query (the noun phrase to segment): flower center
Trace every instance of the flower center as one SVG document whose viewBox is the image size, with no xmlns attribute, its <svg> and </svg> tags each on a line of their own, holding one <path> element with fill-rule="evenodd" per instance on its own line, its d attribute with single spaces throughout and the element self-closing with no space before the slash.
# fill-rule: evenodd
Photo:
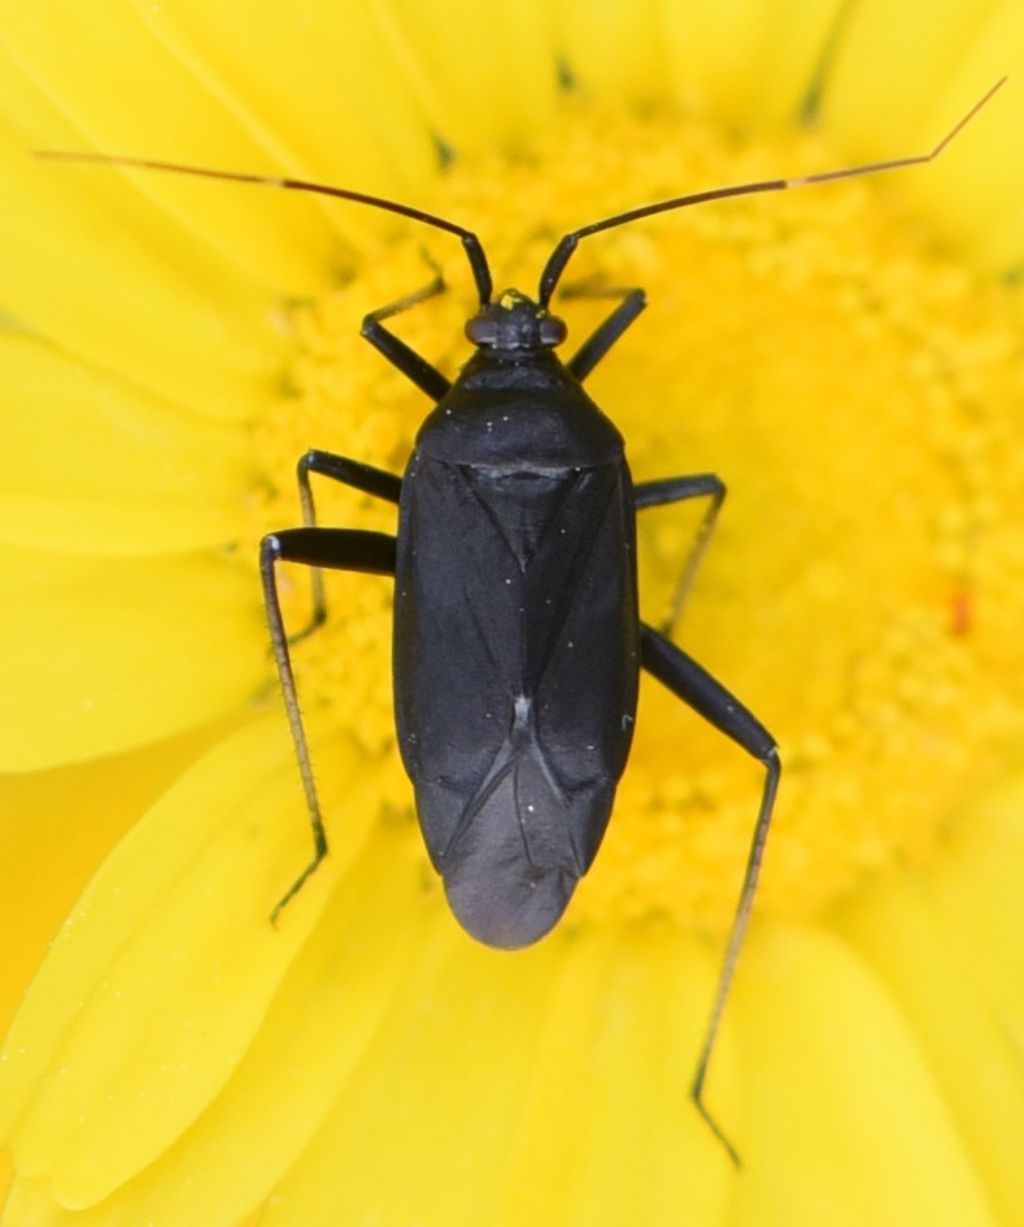
<svg viewBox="0 0 1024 1227">
<path fill-rule="evenodd" d="M 730 494 L 673 637 L 729 687 L 778 738 L 785 770 L 762 883 L 761 906 L 794 915 L 815 911 L 884 867 L 928 857 L 964 794 L 992 769 L 1005 739 L 1020 732 L 1021 606 L 1023 450 L 1016 426 L 1024 376 L 1013 290 L 989 284 L 938 251 L 900 206 L 897 178 L 855 181 L 704 206 L 586 239 L 562 284 L 643 285 L 652 305 L 587 379 L 590 392 L 623 431 L 636 480 L 714 470 L 727 482 Z M 539 270 L 563 231 L 625 208 L 699 188 L 832 167 L 843 160 L 809 136 L 744 147 L 703 122 L 607 114 L 571 115 L 527 157 L 453 166 L 425 207 L 479 231 L 499 282 L 534 294 Z M 401 472 L 427 401 L 357 336 L 363 314 L 431 280 L 422 246 L 443 266 L 451 292 L 391 321 L 407 342 L 451 377 L 469 354 L 462 327 L 475 305 L 459 244 L 418 229 L 358 262 L 346 286 L 293 314 L 295 347 L 287 394 L 259 429 L 269 493 L 260 503 L 260 528 L 297 523 L 294 459 L 312 445 Z M 734 906 L 763 780 L 760 766 L 648 679 L 642 688 L 636 740 L 604 846 L 569 915 L 574 920 L 661 913 L 687 924 L 720 929 Z M 331 705 L 361 740 L 388 803 L 409 808 L 411 791 L 398 771 L 390 711 L 390 580 L 332 574 L 327 582 L 330 622 L 295 652 L 304 706 Z M 640 514 L 640 574 L 643 617 L 663 620 L 703 508 L 683 504 Z M 394 509 L 314 477 L 321 522 L 394 531 Z M 570 326 L 569 355 L 609 308 L 609 300 L 554 302 Z M 302 625 L 309 597 L 300 572 L 284 576 L 289 625 Z"/>
</svg>

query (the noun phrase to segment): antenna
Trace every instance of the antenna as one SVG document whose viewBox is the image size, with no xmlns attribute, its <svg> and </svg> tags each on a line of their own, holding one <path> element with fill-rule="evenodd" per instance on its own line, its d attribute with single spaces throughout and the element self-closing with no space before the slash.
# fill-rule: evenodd
<svg viewBox="0 0 1024 1227">
<path fill-rule="evenodd" d="M 400 215 L 458 236 L 462 241 L 482 306 L 489 304 L 493 287 L 491 275 L 483 248 L 476 234 L 447 220 L 407 205 L 359 192 L 298 179 L 223 171 L 145 158 L 86 152 L 39 150 L 33 155 L 44 160 L 102 164 L 161 171 L 319 194 L 354 202 Z"/>
<path fill-rule="evenodd" d="M 758 181 L 694 193 L 639 207 L 587 225 L 564 236 L 556 246 L 544 269 L 540 280 L 539 301 L 541 306 L 547 306 L 570 258 L 582 238 L 656 214 L 729 197 L 785 190 L 815 183 L 876 173 L 930 162 L 936 158 L 967 124 L 991 99 L 1007 80 L 1006 75 L 998 80 L 929 153 L 869 163 L 849 168 L 789 178 Z"/>
</svg>

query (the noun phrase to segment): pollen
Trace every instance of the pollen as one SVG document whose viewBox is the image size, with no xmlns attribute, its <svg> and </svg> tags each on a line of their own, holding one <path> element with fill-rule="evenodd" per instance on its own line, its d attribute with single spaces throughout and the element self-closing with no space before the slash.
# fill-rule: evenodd
<svg viewBox="0 0 1024 1227">
<path fill-rule="evenodd" d="M 921 168 L 882 178 L 855 180 L 706 205 L 584 239 L 563 280 L 569 355 L 615 304 L 600 289 L 643 286 L 651 305 L 588 377 L 588 391 L 622 431 L 635 480 L 715 471 L 730 491 L 692 589 L 670 629 L 674 640 L 720 679 L 777 737 L 784 766 L 758 907 L 794 917 L 818 913 L 870 876 L 927 859 L 957 821 L 959 800 L 995 771 L 1024 714 L 1024 473 L 1022 328 L 1015 289 L 983 278 L 932 239 L 900 195 L 900 176 L 929 174 Z M 358 335 L 362 316 L 433 280 L 424 249 L 443 269 L 448 291 L 387 322 L 405 341 L 451 378 L 469 355 L 462 328 L 476 307 L 461 247 L 444 235 L 405 228 L 350 264 L 347 279 L 325 298 L 288 309 L 293 346 L 280 400 L 255 432 L 261 472 L 252 503 L 257 533 L 300 523 L 294 463 L 313 446 L 401 473 L 429 402 Z M 479 232 L 497 278 L 533 296 L 543 264 L 563 232 L 640 204 L 719 185 L 833 169 L 845 159 L 810 133 L 754 144 L 680 116 L 568 111 L 531 152 L 452 164 L 420 206 Z M 642 685 L 634 746 L 603 847 L 567 915 L 570 925 L 652 916 L 718 933 L 735 905 L 763 781 L 763 768 L 647 678 Z M 303 708 L 327 708 L 365 747 L 367 770 L 385 774 L 390 806 L 411 816 L 411 791 L 398 766 L 391 712 L 391 579 L 333 573 L 326 578 L 329 621 L 293 649 Z M 652 625 L 664 625 L 704 507 L 685 504 L 641 512 L 639 519 L 641 613 Z M 320 523 L 394 532 L 395 507 L 313 477 Z M 288 626 L 299 631 L 310 615 L 309 577 L 300 567 L 280 568 Z"/>
</svg>

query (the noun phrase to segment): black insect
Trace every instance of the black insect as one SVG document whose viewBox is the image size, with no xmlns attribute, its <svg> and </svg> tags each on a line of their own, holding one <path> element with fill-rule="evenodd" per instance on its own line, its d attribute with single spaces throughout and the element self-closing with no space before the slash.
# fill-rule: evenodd
<svg viewBox="0 0 1024 1227">
<path fill-rule="evenodd" d="M 518 948 L 539 940 L 556 924 L 599 849 L 631 744 L 641 667 L 764 766 L 765 780 L 746 871 L 691 1090 L 694 1103 L 736 1162 L 739 1157 L 702 1102 L 705 1075 L 748 921 L 780 776 L 777 746 L 771 734 L 728 690 L 660 631 L 639 619 L 635 560 L 636 512 L 699 497 L 709 503 L 677 588 L 677 608 L 689 586 L 726 494 L 715 473 L 666 477 L 633 485 L 621 434 L 584 390 L 585 379 L 646 305 L 643 289 L 591 288 L 582 292 L 619 301 L 567 363 L 556 354 L 567 328 L 548 305 L 579 239 L 650 215 L 699 203 L 903 167 L 933 160 L 1000 86 L 999 81 L 931 152 L 827 173 L 756 182 L 678 197 L 610 217 L 569 233 L 557 244 L 543 271 L 536 301 L 512 288 L 493 297 L 488 263 L 477 235 L 444 219 L 392 201 L 303 181 L 213 171 L 144 159 L 52 154 L 322 193 L 399 214 L 461 238 L 481 304 L 465 329 L 475 351 L 453 383 L 385 327 L 383 321 L 443 290 L 441 279 L 365 317 L 361 334 L 436 404 L 421 427 L 403 477 L 325 451 L 311 450 L 297 464 L 304 527 L 270 533 L 261 544 L 261 568 L 272 641 L 313 829 L 316 855 L 273 910 L 275 919 L 328 852 L 277 593 L 275 565 L 282 560 L 313 567 L 314 626 L 326 617 L 320 571 L 325 568 L 394 575 L 394 695 L 399 749 L 413 786 L 424 840 L 456 918 L 473 937 L 493 947 Z M 315 473 L 398 505 L 398 535 L 317 526 L 310 482 Z"/>
</svg>

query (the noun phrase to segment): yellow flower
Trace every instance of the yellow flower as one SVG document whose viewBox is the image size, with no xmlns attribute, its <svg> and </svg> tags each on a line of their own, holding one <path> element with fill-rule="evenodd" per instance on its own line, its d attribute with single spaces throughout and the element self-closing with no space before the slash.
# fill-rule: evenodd
<svg viewBox="0 0 1024 1227">
<path fill-rule="evenodd" d="M 532 949 L 508 955 L 475 945 L 455 926 L 427 864 L 392 741 L 389 668 L 390 586 L 383 578 L 330 576 L 328 624 L 295 650 L 332 853 L 272 929 L 267 913 L 309 858 L 310 831 L 267 645 L 255 560 L 260 535 L 299 522 L 294 460 L 314 445 L 400 472 L 427 402 L 357 337 L 362 314 L 426 282 L 425 246 L 453 292 L 402 317 L 395 328 L 449 375 L 467 357 L 461 329 L 473 301 L 458 242 L 335 201 L 176 177 L 33 161 L 32 148 L 92 149 L 317 179 L 417 204 L 479 231 L 501 282 L 529 290 L 559 234 L 618 210 L 683 191 L 924 151 L 1023 53 L 1024 15 L 1017 4 L 847 5 L 758 0 L 736 9 L 694 0 L 657 5 L 370 3 L 94 5 L 48 0 L 0 16 L 2 577 L 0 676 L 7 880 L 2 898 L 8 1010 L 74 892 L 136 816 L 72 909 L 14 1020 L 0 1063 L 0 1124 L 16 1169 L 3 1227 L 230 1227 L 262 1205 L 264 1225 L 558 1224 L 1019 1224 L 1024 1218 L 1018 1142 L 1024 1134 L 1024 931 L 1016 895 L 1024 868 L 1024 736 L 1023 327 L 1015 278 L 1024 256 L 1018 142 L 1024 95 L 1013 82 L 934 165 L 897 175 L 709 206 L 595 237 L 582 244 L 569 277 L 646 287 L 652 304 L 587 383 L 624 433 L 638 478 L 717 470 L 731 494 L 675 637 L 748 703 L 780 739 L 785 772 L 757 910 L 711 1070 L 707 1102 L 744 1157 L 736 1170 L 687 1097 L 756 809 L 760 770 L 653 685 L 643 685 L 636 742 L 604 848 L 559 930 Z M 673 508 L 641 517 L 641 583 L 646 616 L 663 617 L 696 519 Z M 391 531 L 394 511 L 318 485 L 323 522 Z M 308 575 L 281 570 L 289 626 L 308 615 Z M 601 307 L 570 301 L 564 311 L 579 338 Z"/>
</svg>

